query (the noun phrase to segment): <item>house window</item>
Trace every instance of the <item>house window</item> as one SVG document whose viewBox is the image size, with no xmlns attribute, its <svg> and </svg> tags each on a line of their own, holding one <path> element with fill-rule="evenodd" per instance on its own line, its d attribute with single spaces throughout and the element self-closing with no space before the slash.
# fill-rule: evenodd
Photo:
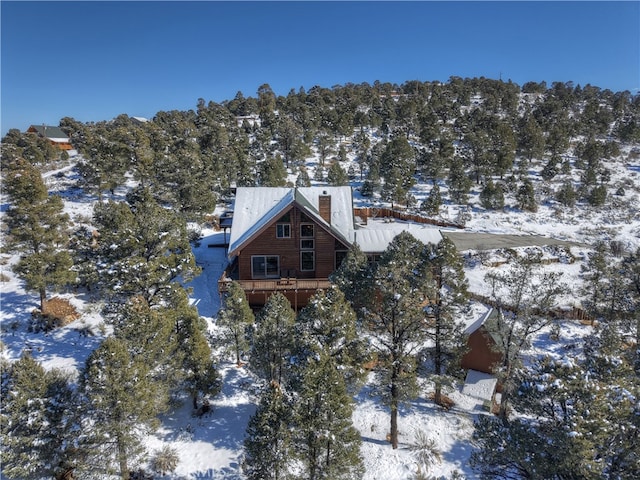
<svg viewBox="0 0 640 480">
<path fill-rule="evenodd" d="M 348 252 L 347 250 L 339 250 L 335 252 L 335 267 L 336 271 L 339 268 L 346 257 Z"/>
<path fill-rule="evenodd" d="M 300 222 L 303 223 L 311 223 L 311 221 L 310 217 L 303 212 L 300 212 Z"/>
<path fill-rule="evenodd" d="M 286 212 L 278 221 L 280 223 L 291 223 L 291 217 L 290 212 Z"/>
<path fill-rule="evenodd" d="M 311 271 L 315 270 L 315 251 L 301 251 L 300 255 L 301 261 L 301 271 Z"/>
<path fill-rule="evenodd" d="M 289 224 L 276 224 L 276 237 L 279 238 L 290 238 L 291 236 L 291 225 Z"/>
<path fill-rule="evenodd" d="M 302 238 L 300 242 L 300 246 L 301 250 L 313 250 L 314 248 L 314 239 L 306 239 Z"/>
<path fill-rule="evenodd" d="M 266 256 L 260 255 L 251 257 L 252 263 L 252 278 L 278 278 L 280 270 L 279 265 L 279 256 Z"/>
<path fill-rule="evenodd" d="M 303 237 L 309 238 L 310 237 L 314 237 L 314 225 L 312 224 L 302 224 L 300 227 L 300 236 Z"/>
</svg>

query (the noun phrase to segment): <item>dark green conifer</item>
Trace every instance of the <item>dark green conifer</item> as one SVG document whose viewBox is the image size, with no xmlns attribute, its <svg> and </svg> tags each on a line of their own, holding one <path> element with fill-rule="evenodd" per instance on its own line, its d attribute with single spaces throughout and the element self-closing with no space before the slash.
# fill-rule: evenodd
<svg viewBox="0 0 640 480">
<path fill-rule="evenodd" d="M 291 422 L 292 414 L 292 401 L 279 383 L 272 381 L 267 386 L 261 396 L 260 403 L 254 415 L 250 418 L 246 433 L 244 444 L 246 458 L 243 465 L 243 470 L 248 480 L 284 480 L 293 478 L 289 471 L 293 459 Z"/>
<path fill-rule="evenodd" d="M 323 349 L 305 359 L 300 387 L 293 420 L 295 435 L 294 450 L 304 466 L 304 478 L 311 480 L 330 479 L 358 480 L 362 478 L 364 470 L 360 449 L 361 440 L 359 432 L 354 428 L 352 422 L 353 402 L 347 391 L 343 376 L 339 369 L 340 364 Z"/>
<path fill-rule="evenodd" d="M 248 352 L 250 336 L 250 328 L 252 328 L 255 320 L 254 315 L 247 301 L 245 293 L 241 286 L 236 282 L 231 282 L 228 286 L 228 290 L 225 295 L 223 308 L 219 312 L 217 323 L 223 329 L 221 340 L 225 349 L 234 353 L 237 366 L 241 364 L 241 354 Z"/>
<path fill-rule="evenodd" d="M 351 393 L 355 393 L 361 385 L 366 374 L 364 364 L 369 360 L 366 345 L 358 333 L 356 327 L 356 315 L 343 294 L 335 285 L 325 291 L 320 291 L 310 299 L 309 303 L 298 315 L 296 326 L 296 341 L 299 345 L 297 357 L 306 358 L 315 351 L 319 350 L 333 359 L 336 365 L 340 365 L 342 375 L 347 388 Z"/>
<path fill-rule="evenodd" d="M 266 381 L 275 381 L 279 384 L 283 384 L 288 377 L 289 361 L 294 344 L 293 336 L 294 332 L 295 314 L 288 299 L 282 293 L 276 292 L 270 296 L 267 302 L 257 316 L 256 325 L 251 351 L 250 368 Z"/>
<path fill-rule="evenodd" d="M 58 370 L 46 370 L 26 352 L 20 359 L 10 364 L 3 359 L 1 396 L 2 410 L 0 414 L 1 437 L 0 457 L 2 465 L 2 472 L 7 478 L 26 479 L 57 478 L 63 475 L 74 475 L 83 470 L 82 458 L 83 444 L 83 435 L 78 414 L 79 398 L 74 392 L 66 375 Z"/>
<path fill-rule="evenodd" d="M 82 389 L 89 402 L 87 416 L 90 423 L 90 442 L 94 447 L 92 454 L 92 462 L 97 470 L 103 474 L 118 474 L 122 480 L 128 480 L 131 470 L 139 464 L 145 451 L 144 436 L 156 430 L 158 423 L 157 416 L 166 409 L 166 394 L 163 386 L 154 379 L 151 366 L 147 364 L 143 356 L 132 354 L 129 346 L 126 341 L 110 336 L 91 354 L 87 360 L 81 379 Z"/>
</svg>

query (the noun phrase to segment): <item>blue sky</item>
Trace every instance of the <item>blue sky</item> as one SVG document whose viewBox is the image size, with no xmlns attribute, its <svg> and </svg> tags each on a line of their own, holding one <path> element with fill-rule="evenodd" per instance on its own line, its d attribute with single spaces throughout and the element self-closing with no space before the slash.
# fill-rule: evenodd
<svg viewBox="0 0 640 480">
<path fill-rule="evenodd" d="M 25 130 L 31 124 L 56 124 L 66 115 L 82 122 L 108 120 L 122 113 L 152 118 L 158 111 L 195 109 L 198 98 L 220 102 L 231 99 L 241 90 L 245 96 L 255 96 L 259 86 L 266 83 L 280 96 L 294 89 L 364 82 L 447 81 L 451 76 L 511 79 L 520 85 L 528 81 L 567 82 L 635 93 L 640 85 L 640 2 L 461 2 L 266 2 L 127 2 L 14 2 L 1 0 L 1 128 L 3 136 L 10 127 Z"/>
</svg>

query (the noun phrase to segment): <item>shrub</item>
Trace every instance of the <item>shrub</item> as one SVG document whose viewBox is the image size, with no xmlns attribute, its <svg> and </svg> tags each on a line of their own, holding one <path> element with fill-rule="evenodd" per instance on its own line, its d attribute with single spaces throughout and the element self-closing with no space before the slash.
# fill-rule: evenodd
<svg viewBox="0 0 640 480">
<path fill-rule="evenodd" d="M 34 320 L 33 330 L 38 331 L 42 330 L 47 331 L 64 326 L 80 318 L 80 315 L 72 304 L 66 299 L 58 297 L 54 297 L 44 302 L 44 311 L 35 310 L 32 315 Z"/>
<path fill-rule="evenodd" d="M 166 445 L 161 448 L 162 449 L 156 451 L 152 460 L 152 469 L 158 474 L 163 476 L 169 473 L 174 472 L 178 465 L 179 461 L 179 457 L 176 449 Z"/>
<path fill-rule="evenodd" d="M 415 437 L 415 442 L 408 447 L 422 467 L 423 465 L 427 471 L 436 463 L 442 462 L 442 455 L 435 441 L 428 436 L 424 431 L 417 431 Z"/>
</svg>

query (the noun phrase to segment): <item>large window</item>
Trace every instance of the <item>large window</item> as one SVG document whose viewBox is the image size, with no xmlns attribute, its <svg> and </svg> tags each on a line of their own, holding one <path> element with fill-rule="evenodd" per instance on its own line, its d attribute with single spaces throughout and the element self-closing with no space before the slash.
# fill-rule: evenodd
<svg viewBox="0 0 640 480">
<path fill-rule="evenodd" d="M 278 278 L 280 270 L 279 265 L 279 256 L 264 256 L 261 255 L 257 256 L 252 256 L 252 278 Z"/>
<path fill-rule="evenodd" d="M 304 223 L 300 225 L 300 246 L 301 250 L 300 255 L 300 267 L 301 271 L 311 271 L 315 270 L 315 254 L 314 250 L 315 246 L 314 235 L 314 224 Z"/>
<path fill-rule="evenodd" d="M 300 255 L 301 261 L 301 271 L 311 271 L 315 270 L 315 255 L 314 251 L 301 251 Z"/>
</svg>

